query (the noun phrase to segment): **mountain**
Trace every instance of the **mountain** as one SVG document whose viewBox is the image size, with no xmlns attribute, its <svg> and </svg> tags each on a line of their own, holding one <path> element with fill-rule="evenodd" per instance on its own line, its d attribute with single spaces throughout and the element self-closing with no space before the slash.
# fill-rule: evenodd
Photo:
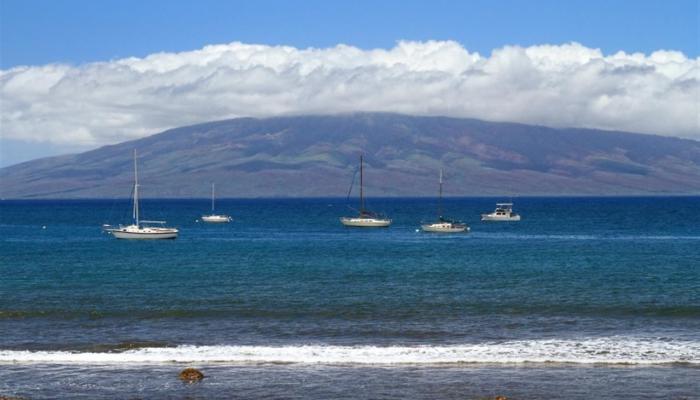
<svg viewBox="0 0 700 400">
<path fill-rule="evenodd" d="M 206 123 L 173 129 L 141 139 L 103 147 L 79 154 L 39 159 L 0 169 L 0 198 L 88 198 L 129 196 L 132 179 L 132 149 L 138 149 L 142 194 L 146 197 L 207 197 L 210 189 L 209 182 L 215 181 L 219 197 L 258 197 L 346 196 L 360 153 L 364 151 L 366 162 L 365 184 L 368 196 L 435 196 L 439 168 L 446 169 L 446 195 L 555 195 L 700 194 L 700 141 L 642 134 L 585 129 L 558 129 L 539 126 L 442 117 L 421 117 L 381 113 L 360 113 L 346 115 L 279 117 L 262 119 L 244 118 Z"/>
</svg>

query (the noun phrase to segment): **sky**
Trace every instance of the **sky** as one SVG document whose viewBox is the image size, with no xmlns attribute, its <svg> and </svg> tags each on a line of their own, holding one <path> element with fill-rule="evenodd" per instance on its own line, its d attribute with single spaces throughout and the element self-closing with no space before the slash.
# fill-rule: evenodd
<svg viewBox="0 0 700 400">
<path fill-rule="evenodd" d="M 699 1 L 687 1 L 345 1 L 64 1 L 0 0 L 0 167 L 38 157 L 73 152 L 144 136 L 181 125 L 234 117 L 365 111 L 388 111 L 427 115 L 445 115 L 539 124 L 623 130 L 700 139 Z"/>
</svg>

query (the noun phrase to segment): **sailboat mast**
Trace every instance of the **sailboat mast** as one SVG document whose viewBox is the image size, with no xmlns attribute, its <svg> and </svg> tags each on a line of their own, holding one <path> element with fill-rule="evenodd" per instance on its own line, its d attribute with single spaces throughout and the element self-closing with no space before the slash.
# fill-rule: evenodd
<svg viewBox="0 0 700 400">
<path fill-rule="evenodd" d="M 215 185 L 216 184 L 212 183 L 212 213 L 214 213 L 215 207 Z"/>
<path fill-rule="evenodd" d="M 363 185 L 363 156 L 361 153 L 360 158 L 360 212 L 364 214 L 364 206 Z"/>
<path fill-rule="evenodd" d="M 135 148 L 133 153 L 134 157 L 134 172 L 135 176 L 134 181 L 134 194 L 133 213 L 133 217 L 136 225 L 139 226 L 139 215 L 138 192 L 138 182 L 137 161 L 137 157 L 136 150 Z"/>
<path fill-rule="evenodd" d="M 442 217 L 442 201 L 443 181 L 443 171 L 441 167 L 440 171 L 439 184 L 439 191 L 438 212 L 438 217 Z"/>
</svg>

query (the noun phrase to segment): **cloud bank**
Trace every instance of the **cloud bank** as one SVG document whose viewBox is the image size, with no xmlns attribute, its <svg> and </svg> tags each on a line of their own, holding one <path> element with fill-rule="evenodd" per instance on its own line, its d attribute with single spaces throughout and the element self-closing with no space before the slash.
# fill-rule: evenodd
<svg viewBox="0 0 700 400">
<path fill-rule="evenodd" d="M 170 128 L 195 123 L 245 116 L 261 117 L 300 114 L 329 114 L 359 111 L 397 112 L 420 115 L 441 115 L 527 123 L 561 127 L 584 127 L 631 131 L 700 139 L 700 58 L 690 59 L 680 52 L 659 50 L 649 55 L 619 52 L 610 56 L 577 43 L 525 47 L 508 46 L 494 50 L 489 57 L 471 52 L 454 41 L 401 42 L 391 49 L 364 50 L 344 45 L 320 49 L 235 43 L 207 46 L 197 51 L 152 54 L 144 58 L 128 58 L 75 66 L 60 64 L 18 67 L 0 71 L 0 135 L 10 139 L 80 145 L 101 145 L 145 136 Z"/>
</svg>

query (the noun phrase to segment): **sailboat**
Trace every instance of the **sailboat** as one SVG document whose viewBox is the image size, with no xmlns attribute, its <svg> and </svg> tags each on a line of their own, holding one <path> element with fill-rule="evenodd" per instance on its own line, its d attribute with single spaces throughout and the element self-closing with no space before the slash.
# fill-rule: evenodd
<svg viewBox="0 0 700 400">
<path fill-rule="evenodd" d="M 202 221 L 209 223 L 229 223 L 232 219 L 230 216 L 221 214 L 214 214 L 215 208 L 215 185 L 216 184 L 212 183 L 211 190 L 211 206 L 212 214 L 208 215 L 204 215 L 201 217 Z"/>
<path fill-rule="evenodd" d="M 104 230 L 118 239 L 173 239 L 177 238 L 179 232 L 177 228 L 161 227 L 154 227 L 149 224 L 165 224 L 165 221 L 154 221 L 140 220 L 139 209 L 139 190 L 136 149 L 134 152 L 134 176 L 133 199 L 133 223 L 127 226 L 119 225 L 119 227 L 112 227 L 109 225 L 103 225 Z"/>
<path fill-rule="evenodd" d="M 343 225 L 350 227 L 387 227 L 391 225 L 392 220 L 379 215 L 369 210 L 365 209 L 363 188 L 363 157 L 361 154 L 360 159 L 360 206 L 359 215 L 356 217 L 341 217 L 340 220 Z"/>
<path fill-rule="evenodd" d="M 421 228 L 424 232 L 447 233 L 458 233 L 470 230 L 466 224 L 443 217 L 442 212 L 443 170 L 440 170 L 439 185 L 438 214 L 438 220 L 432 223 L 422 224 Z"/>
</svg>

